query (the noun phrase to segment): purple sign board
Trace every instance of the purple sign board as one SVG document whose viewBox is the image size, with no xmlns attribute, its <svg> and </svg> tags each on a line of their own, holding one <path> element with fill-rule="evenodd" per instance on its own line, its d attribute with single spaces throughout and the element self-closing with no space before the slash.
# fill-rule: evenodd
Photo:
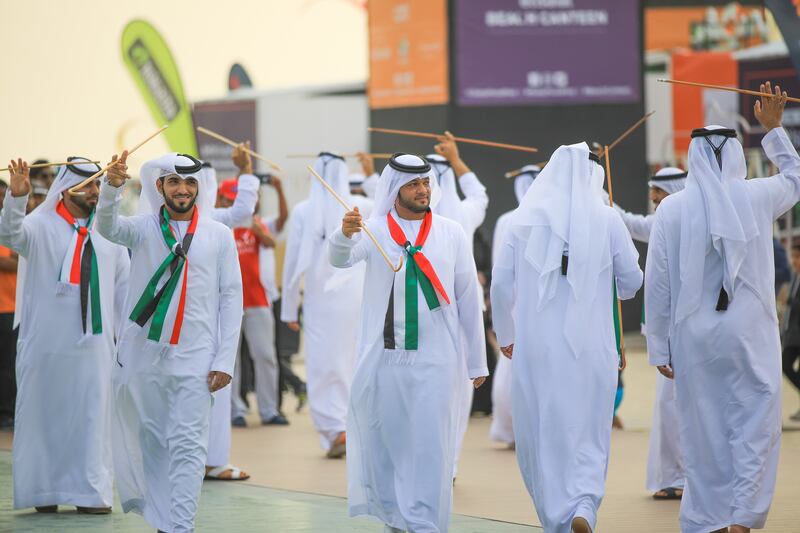
<svg viewBox="0 0 800 533">
<path fill-rule="evenodd" d="M 458 0 L 456 6 L 456 55 L 457 97 L 459 105 L 497 105 L 623 103 L 640 101 L 641 88 L 641 19 L 640 0 Z"/>
</svg>

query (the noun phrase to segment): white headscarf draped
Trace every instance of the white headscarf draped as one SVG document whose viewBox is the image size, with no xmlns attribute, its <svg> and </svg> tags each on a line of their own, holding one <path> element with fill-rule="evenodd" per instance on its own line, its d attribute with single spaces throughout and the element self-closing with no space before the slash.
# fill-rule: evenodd
<svg viewBox="0 0 800 533">
<path fill-rule="evenodd" d="M 702 294 L 706 253 L 711 247 L 722 259 L 724 272 L 722 284 L 731 302 L 734 296 L 736 283 L 740 281 L 749 286 L 764 303 L 764 298 L 771 299 L 769 288 L 774 281 L 759 275 L 754 256 L 748 257 L 749 243 L 760 234 L 746 190 L 746 164 L 742 146 L 736 138 L 728 138 L 721 150 L 722 170 L 719 166 L 714 151 L 708 141 L 718 148 L 725 138 L 721 134 L 704 138 L 698 137 L 691 140 L 688 156 L 689 173 L 684 193 L 685 201 L 682 206 L 680 248 L 680 267 L 681 290 L 678 296 L 676 310 L 676 323 L 681 321 L 699 309 Z M 707 126 L 709 130 L 722 129 L 722 126 Z"/>
<path fill-rule="evenodd" d="M 520 173 L 515 176 L 514 185 L 514 192 L 518 204 L 520 204 L 525 194 L 541 171 L 540 167 L 536 165 L 525 165 L 520 169 Z"/>
<path fill-rule="evenodd" d="M 648 186 L 660 189 L 669 194 L 673 194 L 684 189 L 686 185 L 685 171 L 676 167 L 666 167 L 657 171 L 653 179 L 649 180 Z M 674 178 L 668 179 L 672 176 L 681 176 L 685 176 L 680 178 Z"/>
<path fill-rule="evenodd" d="M 511 232 L 527 243 L 523 256 L 539 274 L 537 310 L 541 310 L 555 297 L 558 279 L 561 275 L 562 255 L 568 254 L 568 266 L 566 278 L 571 288 L 564 324 L 564 335 L 576 358 L 584 351 L 585 336 L 581 333 L 591 314 L 591 307 L 599 291 L 611 291 L 613 287 L 599 286 L 600 273 L 611 265 L 611 256 L 608 244 L 607 218 L 602 211 L 605 207 L 602 200 L 604 175 L 602 167 L 589 159 L 589 149 L 586 142 L 559 147 L 530 187 L 512 217 Z"/>
<path fill-rule="evenodd" d="M 297 266 L 289 283 L 295 284 L 299 278 L 311 265 L 315 254 L 319 253 L 319 246 L 324 243 L 324 239 L 331 234 L 341 225 L 344 209 L 333 196 L 314 176 L 309 174 L 311 186 L 307 209 L 307 220 L 303 227 L 297 262 Z M 349 186 L 349 172 L 345 161 L 334 153 L 321 152 L 312 167 L 324 180 L 349 206 L 353 208 Z"/>
<path fill-rule="evenodd" d="M 78 184 L 88 177 L 77 173 L 71 170 L 72 165 L 62 165 L 57 175 L 47 194 L 46 199 L 29 214 L 31 215 L 35 213 L 55 211 L 57 205 L 66 190 Z M 27 273 L 27 260 L 19 255 L 18 259 L 17 286 L 16 284 L 14 327 L 18 326 L 21 318 L 24 304 L 23 292 Z M 75 164 L 81 171 L 95 173 L 101 168 L 97 164 L 87 162 L 82 164 Z M 80 158 L 80 160 L 91 161 L 86 158 Z M 99 175 L 98 179 L 103 178 Z"/>
<path fill-rule="evenodd" d="M 216 171 L 210 163 L 204 162 L 198 177 L 201 187 L 208 191 L 214 191 L 214 194 L 208 194 L 203 196 L 203 199 L 206 205 L 199 205 L 201 212 L 210 212 L 215 208 L 216 202 L 216 192 L 218 188 L 218 184 Z"/>
<path fill-rule="evenodd" d="M 182 154 L 170 153 L 158 158 L 145 162 L 142 167 L 140 173 L 141 186 L 142 190 L 138 206 L 138 214 L 157 214 L 164 203 L 164 198 L 157 188 L 156 183 L 160 177 L 175 174 L 182 178 L 194 177 L 198 182 L 198 192 L 195 204 L 198 208 L 200 217 L 210 216 L 215 200 L 216 186 L 209 188 L 206 172 L 202 168 L 195 173 L 183 174 L 175 168 L 192 166 L 196 162 Z"/>
<path fill-rule="evenodd" d="M 430 181 L 436 181 L 441 192 L 441 198 L 434 212 L 451 220 L 460 221 L 461 213 L 460 209 L 461 203 L 461 199 L 458 194 L 455 175 L 451 165 L 447 159 L 440 155 L 436 154 L 429 154 L 424 157 L 431 165 L 433 179 Z"/>
<path fill-rule="evenodd" d="M 435 208 L 441 199 L 441 190 L 432 170 L 421 173 L 411 173 L 398 170 L 387 164 L 379 177 L 374 199 L 374 205 L 371 218 L 376 219 L 384 219 L 393 207 L 398 194 L 401 187 L 418 178 L 429 178 L 431 190 L 430 208 L 436 212 Z M 410 154 L 400 154 L 393 157 L 400 165 L 413 166 L 425 165 L 426 161 L 419 156 Z"/>
</svg>

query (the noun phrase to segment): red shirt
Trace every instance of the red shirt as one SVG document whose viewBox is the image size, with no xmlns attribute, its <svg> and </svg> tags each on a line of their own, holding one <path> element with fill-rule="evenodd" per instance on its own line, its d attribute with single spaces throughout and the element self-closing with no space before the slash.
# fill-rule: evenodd
<svg viewBox="0 0 800 533">
<path fill-rule="evenodd" d="M 266 292 L 261 282 L 260 275 L 259 250 L 260 243 L 256 235 L 250 228 L 234 228 L 234 235 L 238 253 L 243 283 L 243 303 L 245 308 L 256 307 L 270 307 Z M 256 219 L 257 223 L 261 226 L 264 231 L 268 232 L 267 228 L 262 224 L 260 220 Z"/>
</svg>

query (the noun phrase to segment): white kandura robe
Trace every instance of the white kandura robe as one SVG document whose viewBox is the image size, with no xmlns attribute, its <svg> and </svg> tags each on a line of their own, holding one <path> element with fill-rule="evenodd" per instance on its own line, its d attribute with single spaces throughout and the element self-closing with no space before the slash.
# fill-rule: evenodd
<svg viewBox="0 0 800 533">
<path fill-rule="evenodd" d="M 232 384 L 213 393 L 214 399 L 209 424 L 209 435 L 207 465 L 214 467 L 227 465 L 229 461 L 231 440 Z M 239 177 L 237 185 L 237 196 L 232 206 L 227 208 L 214 208 L 211 214 L 213 219 L 232 229 L 239 226 L 250 226 L 258 197 L 260 179 L 251 174 L 244 174 Z"/>
<path fill-rule="evenodd" d="M 290 217 L 283 273 L 283 287 L 280 319 L 284 322 L 297 322 L 300 299 L 300 280 L 303 280 L 303 314 L 304 350 L 310 413 L 324 450 L 328 450 L 338 435 L 345 431 L 350 388 L 356 360 L 356 338 L 363 291 L 364 267 L 339 271 L 329 264 L 326 254 L 326 240 L 320 234 L 318 248 L 310 266 L 295 283 L 291 282 L 298 267 L 298 259 L 304 225 L 309 223 L 311 204 L 307 199 L 296 205 Z M 353 195 L 351 207 L 356 207 L 367 217 L 373 201 Z"/>
<path fill-rule="evenodd" d="M 432 211 L 459 223 L 467 237 L 470 255 L 473 256 L 474 240 L 475 231 L 484 221 L 489 200 L 485 187 L 473 172 L 468 172 L 457 178 L 458 183 L 464 196 L 459 202 L 448 202 L 445 198 Z M 465 436 L 468 426 L 474 393 L 474 389 L 471 380 L 466 376 L 466 366 L 462 371 L 458 423 L 458 430 L 455 453 L 455 467 L 454 476 L 458 469 L 458 461 Z M 483 306 L 483 292 L 479 290 L 478 297 L 481 306 Z M 466 346 L 462 349 L 468 351 L 470 347 Z M 448 193 L 444 186 L 444 194 Z M 467 338 L 461 340 L 466 343 Z M 455 171 L 449 170 L 452 175 Z"/>
<path fill-rule="evenodd" d="M 673 380 L 664 377 L 660 372 L 656 375 L 656 390 L 649 444 L 647 467 L 646 488 L 654 492 L 667 488 L 684 488 L 684 477 L 683 464 L 680 452 L 678 425 L 678 411 Z M 654 214 L 643 215 L 633 214 L 615 205 L 616 209 L 620 214 L 633 239 L 648 244 L 651 231 L 655 218 Z M 644 334 L 646 325 L 642 324 L 642 331 Z"/>
<path fill-rule="evenodd" d="M 430 232 L 422 251 L 432 264 L 451 301 L 434 311 L 429 310 L 418 287 L 419 333 L 419 350 L 384 349 L 384 323 L 393 282 L 402 287 L 405 280 L 405 268 L 394 274 L 371 241 L 363 236 L 348 239 L 339 230 L 329 238 L 330 263 L 342 268 L 366 262 L 365 290 L 359 337 L 359 357 L 352 388 L 347 429 L 348 504 L 351 516 L 370 515 L 395 528 L 416 533 L 447 532 L 450 516 L 459 395 L 463 366 L 471 378 L 488 375 L 482 314 L 479 304 L 479 289 L 474 262 L 463 230 L 452 221 L 434 214 Z M 403 251 L 391 238 L 385 219 L 371 219 L 367 224 L 396 265 Z M 409 241 L 415 241 L 421 222 L 404 220 L 394 215 Z M 402 318 L 403 301 L 395 299 L 395 318 Z M 460 344 L 462 334 L 470 350 L 465 353 Z"/>
<path fill-rule="evenodd" d="M 113 372 L 114 400 L 114 458 L 118 489 L 124 510 L 140 513 L 151 526 L 170 533 L 193 531 L 207 455 L 208 429 L 212 398 L 206 381 L 211 369 L 232 375 L 242 315 L 242 283 L 235 244 L 230 229 L 201 214 L 188 254 L 188 280 L 184 319 L 179 343 L 174 346 L 147 340 L 150 320 L 142 328 L 127 318 L 151 277 L 168 254 L 155 213 L 122 218 L 117 216 L 122 190 L 103 183 L 97 213 L 98 228 L 107 238 L 129 248 L 132 253 L 129 289 L 125 304 L 126 320 L 118 344 L 118 363 Z M 180 284 L 172 298 L 162 337 L 169 339 L 180 294 Z M 186 222 L 171 222 L 178 235 L 184 235 L 188 226 Z"/>
<path fill-rule="evenodd" d="M 669 196 L 659 206 L 649 245 L 645 291 L 648 348 L 651 365 L 673 364 L 679 419 L 680 439 L 686 475 L 686 486 L 681 505 L 681 532 L 702 533 L 736 524 L 758 529 L 764 526 L 774 492 L 781 434 L 781 353 L 776 308 L 768 309 L 748 286 L 739 281 L 727 311 L 715 311 L 722 281 L 722 260 L 709 244 L 706 250 L 703 290 L 698 311 L 675 326 L 674 319 L 677 296 L 681 289 L 679 258 L 683 191 Z M 761 275 L 770 280 L 774 277 L 772 222 L 800 200 L 800 160 L 783 128 L 769 131 L 762 142 L 766 155 L 782 172 L 774 177 L 746 180 L 745 188 L 759 231 L 747 253 L 758 258 Z M 774 302 L 774 293 L 764 296 Z"/>
<path fill-rule="evenodd" d="M 489 435 L 492 440 L 510 445 L 514 443 L 511 394 L 512 383 L 511 360 L 501 354 L 499 355 L 492 380 L 492 418 Z M 492 265 L 497 264 L 505 237 L 506 237 L 514 210 L 511 210 L 503 214 L 497 219 L 493 236 L 492 253 Z"/>
<path fill-rule="evenodd" d="M 21 319 L 16 361 L 17 395 L 12 459 L 14 508 L 54 505 L 72 505 L 84 507 L 111 507 L 113 502 L 112 485 L 111 422 L 111 370 L 114 359 L 114 340 L 119 310 L 126 291 L 129 263 L 126 250 L 107 241 L 95 230 L 90 233 L 96 255 L 99 273 L 103 334 L 91 335 L 91 305 L 88 310 L 88 329 L 85 337 L 82 329 L 79 290 L 60 291 L 57 287 L 62 264 L 75 231 L 55 210 L 35 212 L 25 217 L 27 196 L 14 198 L 8 190 L 0 223 L 0 243 L 14 250 L 27 260 L 27 282 L 21 295 L 25 302 Z"/>
<path fill-rule="evenodd" d="M 613 322 L 613 305 L 612 280 L 616 281 L 618 296 L 623 299 L 632 298 L 642 283 L 642 273 L 638 264 L 638 254 L 620 217 L 612 209 L 602 211 L 608 218 L 609 244 L 612 261 L 600 274 L 596 300 L 592 305 L 591 318 L 583 331 L 586 349 L 576 358 L 563 334 L 563 322 L 571 289 L 565 276 L 559 276 L 555 296 L 541 311 L 537 311 L 539 274 L 525 257 L 526 241 L 509 232 L 493 270 L 492 293 L 493 322 L 500 346 L 514 345 L 512 364 L 512 412 L 517 459 L 526 485 L 546 533 L 570 533 L 572 518 L 582 515 L 594 529 L 598 509 L 603 497 L 610 447 L 612 418 L 617 381 L 618 363 Z"/>
</svg>

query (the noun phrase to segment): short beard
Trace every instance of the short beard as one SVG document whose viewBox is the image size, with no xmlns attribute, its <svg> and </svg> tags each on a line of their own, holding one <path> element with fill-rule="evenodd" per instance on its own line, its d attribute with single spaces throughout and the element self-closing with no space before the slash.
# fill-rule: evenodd
<svg viewBox="0 0 800 533">
<path fill-rule="evenodd" d="M 401 206 L 406 209 L 414 213 L 418 214 L 427 212 L 429 209 L 429 205 L 420 206 L 412 202 L 408 202 L 400 195 L 398 195 L 398 201 Z"/>
<path fill-rule="evenodd" d="M 171 198 L 164 196 L 164 201 L 167 207 L 177 213 L 184 214 L 190 211 L 195 206 L 196 196 L 192 199 L 186 207 L 182 207 L 173 202 Z"/>
</svg>

